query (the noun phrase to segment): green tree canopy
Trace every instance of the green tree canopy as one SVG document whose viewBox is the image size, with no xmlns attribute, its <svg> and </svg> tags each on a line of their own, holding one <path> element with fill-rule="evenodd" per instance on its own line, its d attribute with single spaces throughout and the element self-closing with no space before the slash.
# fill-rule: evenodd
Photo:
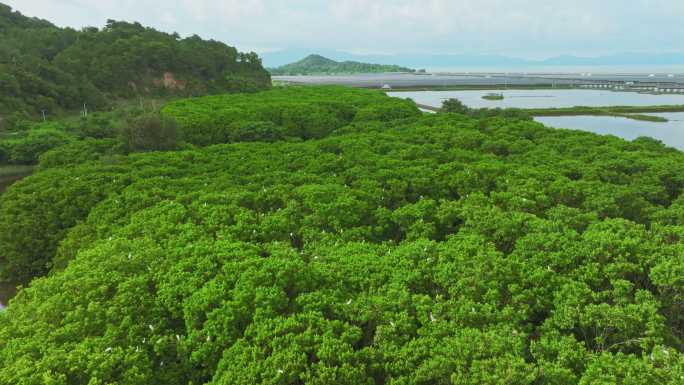
<svg viewBox="0 0 684 385">
<path fill-rule="evenodd" d="M 106 109 L 111 99 L 129 98 L 140 95 L 201 95 L 212 93 L 264 90 L 270 86 L 270 76 L 263 68 L 257 55 L 253 53 L 240 53 L 234 48 L 213 40 L 204 40 L 196 36 L 182 39 L 176 34 L 168 34 L 134 23 L 109 20 L 102 29 L 88 28 L 78 31 L 68 28 L 59 28 L 46 21 L 24 16 L 0 3 L 0 127 L 10 128 L 18 119 L 39 116 L 43 110 L 55 114 L 63 110 L 83 109 L 84 104 L 92 111 Z"/>
<path fill-rule="evenodd" d="M 34 278 L 0 314 L 0 383 L 15 384 L 414 384 L 680 384 L 684 371 L 682 331 L 684 327 L 684 154 L 648 140 L 629 141 L 578 131 L 550 129 L 530 120 L 497 116 L 475 118 L 459 114 L 408 114 L 410 106 L 368 91 L 333 88 L 293 88 L 263 97 L 263 104 L 253 95 L 202 98 L 176 102 L 165 109 L 185 131 L 192 125 L 225 129 L 248 141 L 166 152 L 147 152 L 93 159 L 89 154 L 107 139 L 93 139 L 81 147 L 71 143 L 46 153 L 42 170 L 10 187 L 0 198 L 0 267 L 2 274 Z M 302 113 L 301 99 L 312 106 L 317 98 L 328 129 L 320 135 L 321 120 Z M 280 128 L 318 134 L 278 141 Z M 61 167 L 60 162 L 70 155 L 85 161 Z"/>
</svg>

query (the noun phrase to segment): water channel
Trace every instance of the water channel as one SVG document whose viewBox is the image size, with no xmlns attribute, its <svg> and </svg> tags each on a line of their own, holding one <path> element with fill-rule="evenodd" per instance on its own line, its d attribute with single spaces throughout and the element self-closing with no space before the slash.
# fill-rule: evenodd
<svg viewBox="0 0 684 385">
<path fill-rule="evenodd" d="M 605 106 L 642 106 L 665 105 L 684 105 L 684 95 L 660 95 L 593 90 L 499 90 L 497 91 L 437 91 L 391 92 L 390 96 L 414 99 L 417 103 L 436 107 L 440 107 L 443 100 L 456 97 L 470 108 L 544 108 L 584 106 L 594 107 Z M 628 140 L 632 140 L 642 136 L 647 136 L 661 141 L 667 145 L 684 151 L 684 112 L 675 113 L 648 113 L 648 115 L 665 117 L 669 122 L 658 122 L 640 121 L 619 117 L 597 116 L 578 116 L 538 117 L 534 119 L 550 127 L 585 130 L 603 135 L 613 135 Z M 492 92 L 504 93 L 504 100 L 496 101 L 482 99 L 482 96 Z"/>
</svg>

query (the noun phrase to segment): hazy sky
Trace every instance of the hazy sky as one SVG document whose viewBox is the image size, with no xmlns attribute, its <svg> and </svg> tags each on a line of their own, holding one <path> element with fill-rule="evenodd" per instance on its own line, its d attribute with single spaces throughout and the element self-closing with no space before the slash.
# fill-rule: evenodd
<svg viewBox="0 0 684 385">
<path fill-rule="evenodd" d="M 325 1 L 303 0 L 0 0 L 27 15 L 47 19 L 62 27 L 102 26 L 108 18 L 140 22 L 168 32 L 176 31 L 183 35 L 196 33 L 203 37 L 221 40 L 240 49 L 261 52 L 292 48 L 326 48 L 358 53 L 488 53 L 522 57 L 539 58 L 561 54 L 598 55 L 629 51 L 662 52 L 681 51 L 684 38 L 684 0 L 345 0 Z"/>
</svg>

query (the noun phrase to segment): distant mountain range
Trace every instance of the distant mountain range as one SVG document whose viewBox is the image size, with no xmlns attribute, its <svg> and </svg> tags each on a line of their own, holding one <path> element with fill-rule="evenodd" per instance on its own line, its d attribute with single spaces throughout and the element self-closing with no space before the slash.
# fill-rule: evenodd
<svg viewBox="0 0 684 385">
<path fill-rule="evenodd" d="M 399 72 L 415 72 L 415 70 L 408 68 L 395 65 L 381 64 L 372 64 L 353 61 L 346 61 L 340 62 L 318 55 L 309 55 L 303 59 L 293 63 L 270 69 L 269 70 L 272 75 L 299 75 L 328 74 L 376 73 Z"/>
<path fill-rule="evenodd" d="M 661 53 L 657 54 L 637 53 L 624 53 L 606 56 L 590 57 L 583 57 L 567 55 L 554 57 L 543 60 L 533 60 L 510 57 L 501 55 L 437 54 L 417 54 L 367 55 L 355 54 L 331 50 L 318 50 L 318 54 L 336 61 L 351 61 L 392 65 L 414 68 L 463 67 L 514 67 L 595 66 L 655 66 L 684 65 L 684 53 Z M 260 54 L 266 67 L 276 67 L 291 63 L 309 54 L 310 50 L 294 49 Z"/>
</svg>

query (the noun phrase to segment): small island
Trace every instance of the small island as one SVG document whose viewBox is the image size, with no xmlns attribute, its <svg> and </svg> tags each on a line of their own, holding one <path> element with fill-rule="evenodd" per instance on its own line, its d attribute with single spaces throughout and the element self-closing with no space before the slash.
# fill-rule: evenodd
<svg viewBox="0 0 684 385">
<path fill-rule="evenodd" d="M 390 73 L 394 72 L 415 73 L 414 69 L 394 65 L 374 64 L 351 61 L 346 61 L 340 62 L 318 55 L 310 55 L 299 61 L 276 68 L 267 69 L 273 75 L 321 75 L 344 74 L 375 73 Z"/>
<path fill-rule="evenodd" d="M 497 101 L 504 100 L 504 95 L 501 93 L 490 93 L 488 94 L 483 96 L 482 99 L 494 101 Z"/>
</svg>

